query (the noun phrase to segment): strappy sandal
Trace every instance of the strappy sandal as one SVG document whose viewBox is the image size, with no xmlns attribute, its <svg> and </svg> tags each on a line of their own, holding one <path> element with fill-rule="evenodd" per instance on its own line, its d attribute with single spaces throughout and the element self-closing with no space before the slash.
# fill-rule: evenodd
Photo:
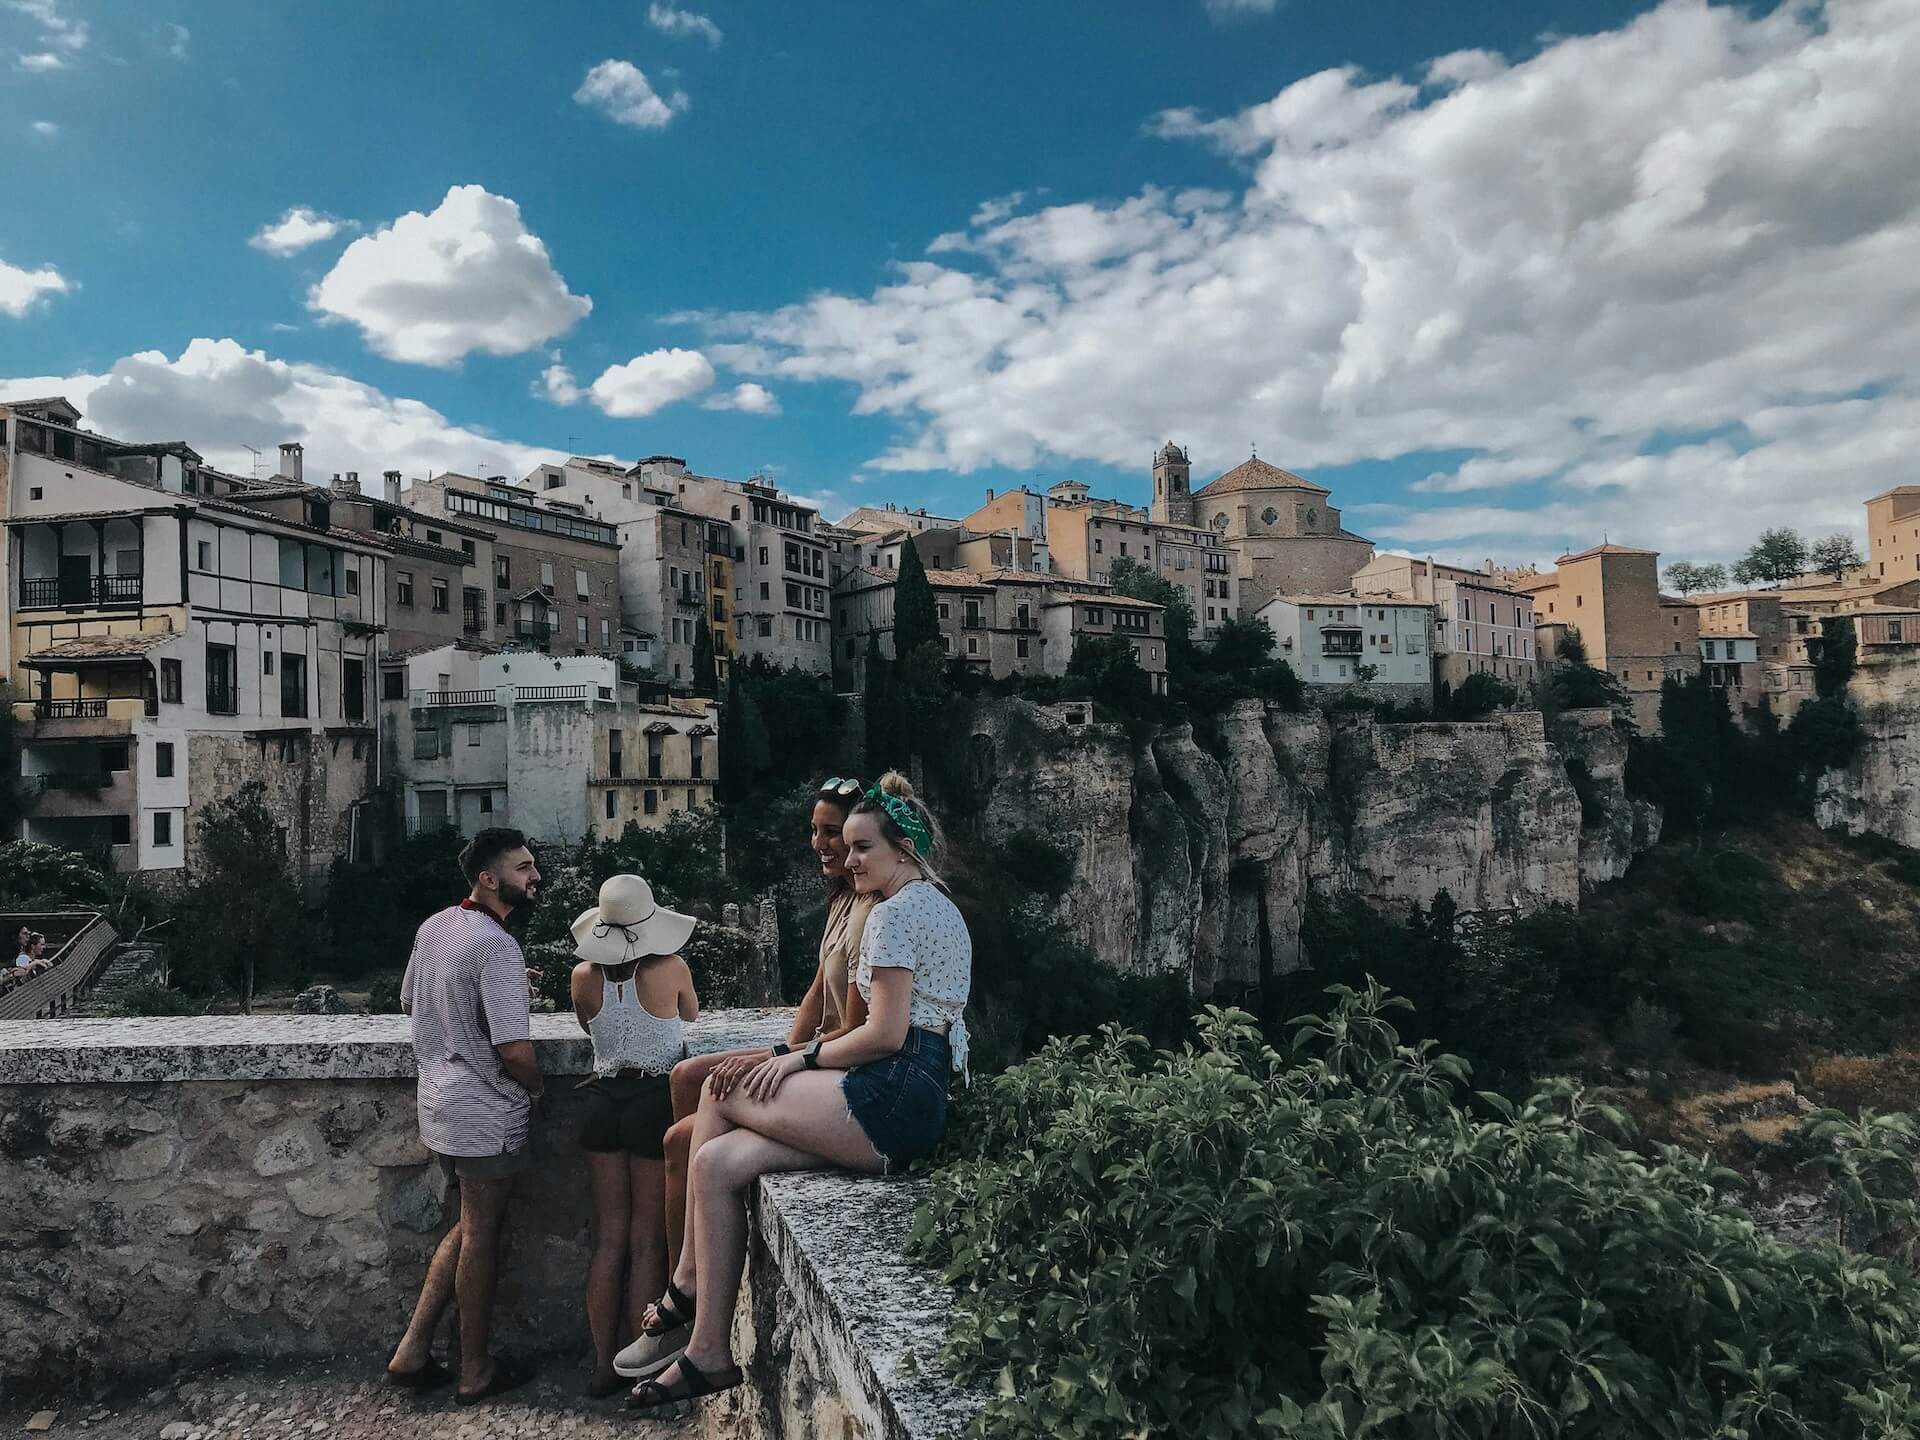
<svg viewBox="0 0 1920 1440">
<path fill-rule="evenodd" d="M 640 1334 L 615 1357 L 613 1368 L 618 1375 L 629 1378 L 646 1378 L 663 1369 L 684 1350 L 689 1340 L 696 1311 L 696 1298 L 683 1293 L 669 1280 L 665 1295 L 653 1305 L 655 1323 L 650 1326 L 643 1323 Z"/>
<path fill-rule="evenodd" d="M 643 1412 L 675 1407 L 740 1386 L 744 1383 L 744 1373 L 736 1366 L 713 1372 L 704 1372 L 683 1354 L 679 1359 L 679 1376 L 677 1384 L 670 1386 L 655 1378 L 643 1380 L 633 1388 L 626 1402 L 627 1409 Z"/>
</svg>

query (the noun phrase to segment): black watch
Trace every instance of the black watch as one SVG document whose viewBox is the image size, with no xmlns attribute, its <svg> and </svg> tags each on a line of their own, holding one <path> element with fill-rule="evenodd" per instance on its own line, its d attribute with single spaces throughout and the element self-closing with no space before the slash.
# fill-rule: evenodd
<svg viewBox="0 0 1920 1440">
<path fill-rule="evenodd" d="M 817 1038 L 803 1048 L 801 1052 L 804 1068 L 811 1070 L 816 1070 L 820 1068 L 819 1056 L 823 1041 Z"/>
<path fill-rule="evenodd" d="M 792 1047 L 784 1041 L 780 1042 L 775 1042 L 771 1047 L 771 1054 L 775 1056 L 783 1056 L 792 1053 Z"/>
</svg>

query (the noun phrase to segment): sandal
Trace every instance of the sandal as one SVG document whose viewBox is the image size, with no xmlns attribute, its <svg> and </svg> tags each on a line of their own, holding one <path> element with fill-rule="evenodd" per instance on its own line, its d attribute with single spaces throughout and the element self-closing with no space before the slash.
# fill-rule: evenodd
<svg viewBox="0 0 1920 1440">
<path fill-rule="evenodd" d="M 438 1388 L 454 1380 L 454 1372 L 430 1356 L 421 1367 L 412 1371 L 398 1372 L 390 1370 L 386 1371 L 386 1383 L 394 1387 L 421 1392 Z"/>
<path fill-rule="evenodd" d="M 683 1404 L 735 1388 L 744 1383 L 744 1373 L 736 1366 L 713 1372 L 704 1372 L 683 1354 L 678 1361 L 680 1373 L 676 1385 L 669 1386 L 657 1378 L 643 1380 L 633 1388 L 626 1402 L 627 1409 L 638 1411 L 653 1411 Z"/>
<path fill-rule="evenodd" d="M 626 1378 L 643 1378 L 656 1373 L 679 1355 L 690 1339 L 696 1304 L 695 1299 L 681 1291 L 670 1281 L 665 1295 L 653 1307 L 656 1324 L 650 1327 L 643 1323 L 640 1334 L 616 1356 L 613 1367 L 616 1373 Z"/>
<path fill-rule="evenodd" d="M 455 1402 L 458 1406 L 473 1406 L 522 1386 L 532 1379 L 536 1371 L 534 1365 L 501 1357 L 495 1360 L 493 1374 L 488 1383 L 477 1392 L 469 1393 L 456 1391 Z"/>
</svg>

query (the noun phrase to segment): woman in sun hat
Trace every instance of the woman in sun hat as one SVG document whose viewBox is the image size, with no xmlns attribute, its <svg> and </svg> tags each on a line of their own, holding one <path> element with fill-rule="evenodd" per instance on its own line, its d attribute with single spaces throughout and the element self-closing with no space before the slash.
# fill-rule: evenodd
<svg viewBox="0 0 1920 1440">
<path fill-rule="evenodd" d="M 659 906 L 645 878 L 623 873 L 609 878 L 599 890 L 599 905 L 583 913 L 571 927 L 579 963 L 571 974 L 572 1007 L 594 1046 L 594 1075 L 588 1082 L 579 1138 L 588 1158 L 595 1216 L 594 1241 L 587 1282 L 587 1310 L 596 1356 L 590 1392 L 601 1397 L 623 1387 L 612 1366 L 623 1335 L 633 1333 L 647 1302 L 660 1293 L 667 1274 L 664 1217 L 663 1136 L 673 1120 L 669 1078 L 674 1065 L 685 1056 L 685 1025 L 698 1016 L 698 1000 L 689 968 L 678 953 L 694 927 L 694 918 Z"/>
</svg>

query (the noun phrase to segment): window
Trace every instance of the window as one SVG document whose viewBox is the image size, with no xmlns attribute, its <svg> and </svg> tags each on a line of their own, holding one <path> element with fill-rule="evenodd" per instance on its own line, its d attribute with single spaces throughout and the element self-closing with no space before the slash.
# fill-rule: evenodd
<svg viewBox="0 0 1920 1440">
<path fill-rule="evenodd" d="M 602 618 L 600 622 L 600 643 L 602 651 L 609 651 L 611 646 L 610 631 L 610 621 L 606 618 Z"/>
<path fill-rule="evenodd" d="M 704 777 L 704 750 L 702 737 L 693 736 L 689 738 L 691 777 L 696 780 Z"/>
<path fill-rule="evenodd" d="M 618 729 L 609 729 L 609 774 L 611 778 L 623 778 L 622 730 Z"/>
<path fill-rule="evenodd" d="M 172 816 L 171 812 L 159 811 L 153 815 L 153 846 L 158 847 L 170 847 L 172 843 Z"/>
<path fill-rule="evenodd" d="M 476 549 L 475 542 L 471 539 L 461 539 L 460 548 L 465 560 L 470 563 L 476 559 Z M 490 794 L 481 798 L 490 802 Z"/>
<path fill-rule="evenodd" d="M 174 774 L 174 745 L 169 742 L 157 742 L 155 748 L 155 774 L 157 778 L 171 778 Z"/>
<path fill-rule="evenodd" d="M 262 651 L 263 674 L 270 675 L 275 673 L 274 653 L 270 651 Z"/>
<path fill-rule="evenodd" d="M 554 576 L 554 567 L 552 563 L 543 561 L 540 567 L 541 578 L 540 583 L 541 588 L 549 594 L 553 593 L 555 581 Z"/>
<path fill-rule="evenodd" d="M 411 608 L 414 602 L 413 595 L 413 573 L 399 570 L 396 574 L 396 603 L 401 606 Z"/>
<path fill-rule="evenodd" d="M 397 668 L 390 668 L 382 671 L 382 699 L 387 700 L 400 700 L 405 698 L 406 675 L 404 670 Z"/>
<path fill-rule="evenodd" d="M 1016 637 L 1016 654 L 1018 658 L 1029 658 L 1029 640 L 1026 636 Z"/>
<path fill-rule="evenodd" d="M 979 652 L 979 642 L 977 637 L 969 636 L 967 639 L 967 647 L 969 656 L 977 656 Z"/>
<path fill-rule="evenodd" d="M 759 637 L 770 638 L 773 632 L 771 617 L 759 617 L 757 629 Z"/>
<path fill-rule="evenodd" d="M 762 581 L 759 585 L 759 599 L 764 602 L 770 601 L 770 587 L 769 582 Z"/>
<path fill-rule="evenodd" d="M 767 547 L 762 546 L 758 548 L 758 564 L 765 567 L 769 562 L 769 553 Z"/>
<path fill-rule="evenodd" d="M 643 792 L 643 810 L 646 815 L 655 815 L 658 810 L 659 794 L 656 790 L 648 789 Z"/>
<path fill-rule="evenodd" d="M 196 567 L 203 572 L 213 570 L 213 547 L 211 542 L 202 540 L 196 543 Z"/>
<path fill-rule="evenodd" d="M 789 608 L 803 608 L 803 600 L 801 588 L 795 584 L 789 583 L 785 586 L 786 596 L 786 603 Z"/>
<path fill-rule="evenodd" d="M 430 543 L 438 545 L 442 543 L 442 533 L 437 530 L 429 528 L 426 532 L 426 539 Z"/>
<path fill-rule="evenodd" d="M 43 487 L 34 486 L 30 488 L 30 499 L 35 501 L 43 499 Z"/>
<path fill-rule="evenodd" d="M 616 792 L 610 788 L 605 792 L 605 804 L 604 808 L 605 818 L 610 820 L 616 817 Z"/>
<path fill-rule="evenodd" d="M 131 817 L 127 815 L 110 816 L 110 843 L 117 846 L 130 844 L 132 837 Z"/>
<path fill-rule="evenodd" d="M 505 589 L 511 587 L 511 570 L 510 557 L 503 555 L 497 555 L 495 559 L 495 582 L 497 588 Z"/>
<path fill-rule="evenodd" d="M 421 727 L 414 730 L 414 759 L 429 759 L 436 758 L 438 754 L 438 730 L 430 727 Z"/>
<path fill-rule="evenodd" d="M 236 651 L 232 645 L 209 643 L 206 648 L 206 681 L 207 693 L 206 708 L 210 714 L 238 714 L 237 675 Z"/>
<path fill-rule="evenodd" d="M 583 616 L 576 616 L 576 645 L 585 646 L 589 639 L 587 618 Z"/>
<path fill-rule="evenodd" d="M 576 597 L 584 601 L 590 598 L 590 591 L 588 573 L 583 569 L 575 567 Z"/>
<path fill-rule="evenodd" d="M 307 717 L 308 710 L 306 657 L 289 653 L 282 656 L 280 679 L 281 685 L 281 709 L 283 717 Z"/>
<path fill-rule="evenodd" d="M 478 806 L 479 814 L 492 814 L 494 810 L 494 797 L 492 791 L 484 791 L 479 795 Z"/>
<path fill-rule="evenodd" d="M 182 674 L 181 663 L 178 659 L 163 659 L 160 663 L 160 688 L 162 702 L 178 704 L 181 700 Z"/>
<path fill-rule="evenodd" d="M 431 609 L 433 613 L 449 613 L 449 591 L 448 582 L 441 578 L 432 578 L 431 583 Z"/>
<path fill-rule="evenodd" d="M 466 726 L 467 736 L 467 746 L 476 747 L 481 744 L 482 736 L 482 725 L 478 723 L 470 723 Z"/>
<path fill-rule="evenodd" d="M 350 596 L 357 596 L 359 592 L 359 576 L 357 566 L 345 570 L 345 593 Z"/>
</svg>

